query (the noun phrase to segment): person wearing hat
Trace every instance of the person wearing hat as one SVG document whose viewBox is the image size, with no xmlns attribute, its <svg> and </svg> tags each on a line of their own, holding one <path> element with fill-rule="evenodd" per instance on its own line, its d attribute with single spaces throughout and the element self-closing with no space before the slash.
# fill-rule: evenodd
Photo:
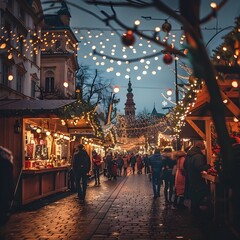
<svg viewBox="0 0 240 240">
<path fill-rule="evenodd" d="M 73 157 L 73 169 L 75 177 L 76 183 L 76 188 L 78 196 L 81 202 L 84 202 L 85 200 L 87 185 L 87 180 L 88 176 L 87 175 L 89 172 L 91 167 L 91 163 L 90 158 L 83 145 L 81 144 L 79 144 L 76 149 L 76 151 Z"/>
<path fill-rule="evenodd" d="M 200 213 L 200 207 L 208 196 L 209 194 L 209 189 L 207 184 L 204 179 L 203 180 L 202 173 L 203 171 L 207 171 L 210 167 L 207 163 L 205 155 L 205 144 L 201 141 L 197 141 L 194 146 L 188 150 L 185 160 L 184 165 L 184 169 L 186 170 L 186 174 L 188 179 L 190 193 L 191 207 L 191 212 L 195 215 L 199 215 Z"/>
</svg>

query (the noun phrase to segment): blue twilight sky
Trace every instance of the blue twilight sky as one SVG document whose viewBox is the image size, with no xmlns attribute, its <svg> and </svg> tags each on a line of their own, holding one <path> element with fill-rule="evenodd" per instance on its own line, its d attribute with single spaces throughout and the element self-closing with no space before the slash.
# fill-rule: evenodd
<svg viewBox="0 0 240 240">
<path fill-rule="evenodd" d="M 120 86 L 120 91 L 116 96 L 121 99 L 118 108 L 120 113 L 124 113 L 124 105 L 126 101 L 127 85 L 130 77 L 132 84 L 134 99 L 136 106 L 136 112 L 139 113 L 145 109 L 150 113 L 155 105 L 158 112 L 166 113 L 168 111 L 161 108 L 174 106 L 175 99 L 174 88 L 175 79 L 174 62 L 168 66 L 162 61 L 163 55 L 146 59 L 141 61 L 132 62 L 127 64 L 126 60 L 137 58 L 142 58 L 156 53 L 161 52 L 162 48 L 144 39 L 139 39 L 137 36 L 133 48 L 125 47 L 122 45 L 120 36 L 125 32 L 119 26 L 112 22 L 110 22 L 117 30 L 118 35 L 109 27 L 93 16 L 69 4 L 68 6 L 72 16 L 71 21 L 71 25 L 76 36 L 80 40 L 78 55 L 79 64 L 88 66 L 92 69 L 98 69 L 101 73 L 102 77 L 112 80 L 113 84 Z M 169 44 L 172 43 L 178 48 L 183 49 L 185 43 L 181 43 L 184 38 L 180 25 L 168 16 L 158 11 L 154 8 L 140 9 L 136 9 L 123 7 L 114 9 L 119 19 L 126 25 L 132 27 L 136 19 L 142 21 L 138 29 L 149 35 L 153 34 L 155 27 L 161 27 L 165 18 L 172 24 L 172 30 L 167 40 Z M 229 26 L 234 26 L 235 17 L 239 16 L 240 12 L 240 0 L 229 0 L 223 9 L 218 12 L 217 18 L 202 26 L 205 44 L 220 30 Z M 178 59 L 178 83 L 187 83 L 187 79 L 192 70 L 186 59 Z M 67 2 L 75 4 L 92 12 L 98 16 L 104 18 L 100 11 L 103 10 L 111 15 L 112 13 L 111 9 L 107 7 L 91 5 L 87 5 L 81 0 L 68 0 Z M 208 45 L 209 55 L 222 41 L 222 37 L 232 29 L 221 31 Z M 210 11 L 210 0 L 202 0 L 201 16 L 207 15 Z M 171 9 L 178 10 L 178 0 L 163 0 L 166 4 L 171 6 Z M 105 58 L 91 54 L 93 46 L 97 49 L 95 50 L 111 58 Z M 173 89 L 173 94 L 169 99 L 166 93 L 168 89 Z M 162 31 L 160 31 L 159 38 L 164 39 L 167 35 Z M 147 20 L 141 16 L 153 18 L 151 20 Z M 113 60 L 115 58 L 123 59 L 121 61 Z M 43 4 L 43 9 L 48 5 Z M 220 0 L 214 1 L 219 4 Z M 185 63 L 189 67 L 184 67 Z"/>
</svg>

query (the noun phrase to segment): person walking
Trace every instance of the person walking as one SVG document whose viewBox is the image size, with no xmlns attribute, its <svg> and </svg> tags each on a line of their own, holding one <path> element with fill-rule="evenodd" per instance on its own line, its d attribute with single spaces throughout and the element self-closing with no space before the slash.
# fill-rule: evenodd
<svg viewBox="0 0 240 240">
<path fill-rule="evenodd" d="M 107 171 L 108 180 L 111 180 L 112 178 L 112 174 L 113 176 L 112 171 L 113 160 L 113 156 L 112 152 L 108 152 L 107 156 L 106 157 Z"/>
<path fill-rule="evenodd" d="M 127 174 L 127 172 L 129 161 L 128 163 L 128 158 L 125 154 L 123 157 L 123 164 L 124 172 L 124 176 L 128 175 Z"/>
<path fill-rule="evenodd" d="M 82 203 L 85 201 L 86 192 L 87 188 L 87 181 L 88 177 L 87 175 L 89 172 L 91 167 L 91 163 L 90 158 L 83 145 L 81 144 L 79 144 L 76 149 L 76 151 L 73 157 L 73 168 L 74 174 L 76 181 L 76 188 L 78 196 L 78 197 Z"/>
<path fill-rule="evenodd" d="M 143 158 L 144 166 L 144 172 L 146 176 L 150 171 L 149 166 L 149 159 L 148 154 L 145 154 Z"/>
<path fill-rule="evenodd" d="M 117 161 L 116 159 L 118 170 L 117 176 L 118 174 L 118 176 L 122 176 L 122 170 L 124 163 L 124 161 L 121 154 L 118 154 Z"/>
<path fill-rule="evenodd" d="M 93 169 L 95 182 L 95 186 L 100 185 L 100 170 L 102 162 L 101 156 L 95 151 L 97 150 L 93 150 L 92 155 Z"/>
<path fill-rule="evenodd" d="M 185 179 L 186 173 L 184 168 L 184 164 L 186 153 L 183 151 L 177 151 L 175 154 L 176 162 L 177 160 L 176 167 L 175 186 L 175 195 L 173 205 L 173 209 L 183 209 L 187 208 L 184 204 L 185 185 Z"/>
<path fill-rule="evenodd" d="M 205 155 L 205 146 L 203 142 L 199 141 L 195 143 L 195 144 L 187 153 L 186 158 L 184 163 L 184 167 L 187 173 L 188 181 L 189 179 L 190 192 L 191 208 L 191 212 L 195 215 L 199 215 L 201 211 L 200 212 L 200 207 L 204 200 L 204 199 L 208 197 L 209 193 L 208 185 L 205 181 L 202 176 L 202 171 L 207 171 L 210 167 L 207 163 Z"/>
<path fill-rule="evenodd" d="M 130 159 L 130 163 L 132 170 L 133 175 L 135 172 L 136 159 L 136 155 L 135 157 L 134 153 L 131 153 Z"/>
<path fill-rule="evenodd" d="M 11 152 L 7 149 L 1 146 L 0 147 L 0 237 L 4 237 L 4 226 L 8 220 L 10 215 L 11 202 L 13 199 L 14 194 L 13 193 L 13 156 Z"/>
<path fill-rule="evenodd" d="M 160 190 L 161 180 L 162 166 L 163 160 L 162 162 L 162 157 L 160 153 L 160 149 L 156 149 L 154 153 L 150 158 L 149 160 L 150 172 L 152 175 L 152 186 L 153 190 L 154 198 L 160 197 Z"/>
<path fill-rule="evenodd" d="M 137 172 L 138 174 L 142 174 L 143 162 L 141 155 L 140 154 L 136 156 L 137 169 L 138 171 Z"/>
<path fill-rule="evenodd" d="M 171 150 L 168 148 L 166 148 L 164 153 L 163 156 L 163 170 L 162 179 L 164 183 L 164 191 L 165 203 L 168 204 L 172 202 L 173 191 L 174 187 L 174 176 L 173 171 L 175 163 L 176 165 L 176 160 L 173 160 L 172 157 L 172 150 Z"/>
</svg>

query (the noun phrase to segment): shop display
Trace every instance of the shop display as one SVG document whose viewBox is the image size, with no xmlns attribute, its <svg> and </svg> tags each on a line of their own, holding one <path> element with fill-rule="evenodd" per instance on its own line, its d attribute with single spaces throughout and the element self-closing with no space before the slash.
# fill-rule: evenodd
<svg viewBox="0 0 240 240">
<path fill-rule="evenodd" d="M 41 121 L 37 122 L 30 121 L 25 124 L 25 161 L 24 168 L 27 169 L 33 169 L 33 170 L 66 166 L 68 165 L 69 136 L 61 132 L 53 132 L 51 129 L 43 127 Z"/>
</svg>

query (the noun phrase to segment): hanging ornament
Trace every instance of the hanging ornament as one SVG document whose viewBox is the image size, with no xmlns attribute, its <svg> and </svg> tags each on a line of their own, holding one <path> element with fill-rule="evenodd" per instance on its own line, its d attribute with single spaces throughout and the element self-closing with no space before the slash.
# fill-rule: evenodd
<svg viewBox="0 0 240 240">
<path fill-rule="evenodd" d="M 169 33 L 170 32 L 172 27 L 170 23 L 166 20 L 165 21 L 162 25 L 162 30 L 165 32 Z"/>
<path fill-rule="evenodd" d="M 123 44 L 127 46 L 132 46 L 135 42 L 135 38 L 132 31 L 130 30 L 128 30 L 127 33 L 126 33 L 122 35 L 122 39 L 121 39 Z"/>
<path fill-rule="evenodd" d="M 163 58 L 164 63 L 167 64 L 171 64 L 173 62 L 173 58 L 171 54 L 167 53 L 166 53 Z"/>
</svg>

